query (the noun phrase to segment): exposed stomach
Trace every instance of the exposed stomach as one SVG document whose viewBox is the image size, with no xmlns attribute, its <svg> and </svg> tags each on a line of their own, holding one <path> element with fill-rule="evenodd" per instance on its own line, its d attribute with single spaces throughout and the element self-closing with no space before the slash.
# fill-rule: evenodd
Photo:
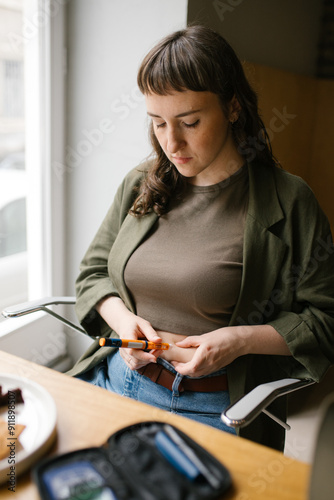
<svg viewBox="0 0 334 500">
<path fill-rule="evenodd" d="M 162 351 L 159 357 L 164 359 L 170 362 L 174 361 L 186 363 L 191 360 L 197 348 L 184 348 L 175 346 L 175 343 L 180 341 L 186 338 L 188 336 L 157 330 L 156 331 L 159 336 L 160 336 L 163 341 L 169 343 L 170 345 L 169 349 Z"/>
</svg>

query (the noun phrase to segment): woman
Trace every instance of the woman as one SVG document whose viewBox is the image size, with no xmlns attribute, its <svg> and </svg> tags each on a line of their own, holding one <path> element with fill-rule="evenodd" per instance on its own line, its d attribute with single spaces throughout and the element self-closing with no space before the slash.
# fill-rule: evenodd
<svg viewBox="0 0 334 500">
<path fill-rule="evenodd" d="M 122 184 L 108 213 L 82 262 L 77 284 L 77 314 L 82 325 L 93 335 L 145 338 L 154 342 L 170 342 L 169 351 L 147 351 L 91 347 L 70 373 L 113 391 L 232 432 L 221 422 L 220 415 L 226 406 L 260 383 L 288 376 L 320 379 L 333 361 L 334 301 L 334 251 L 328 223 L 312 193 L 303 181 L 285 172 L 276 165 L 265 128 L 258 114 L 256 95 L 246 80 L 241 64 L 232 49 L 222 37 L 207 28 L 194 26 L 168 36 L 152 49 L 142 62 L 138 75 L 138 84 L 145 97 L 148 115 L 151 119 L 150 134 L 154 152 L 153 158 L 128 174 Z M 282 450 L 285 432 L 264 415 L 239 434 Z M 285 418 L 285 401 L 278 401 L 272 411 Z"/>
</svg>

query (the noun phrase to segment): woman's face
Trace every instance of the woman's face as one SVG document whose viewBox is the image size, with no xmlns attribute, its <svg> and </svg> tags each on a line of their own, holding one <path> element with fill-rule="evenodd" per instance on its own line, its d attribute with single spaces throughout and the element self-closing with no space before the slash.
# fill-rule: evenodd
<svg viewBox="0 0 334 500">
<path fill-rule="evenodd" d="M 223 110 L 219 98 L 216 94 L 209 92 L 196 92 L 188 90 L 181 92 L 176 92 L 163 96 L 155 94 L 146 95 L 147 114 L 152 118 L 155 135 L 161 147 L 168 158 L 175 166 L 181 175 L 187 178 L 190 183 L 204 186 L 218 183 L 231 175 L 241 167 L 244 161 L 238 152 L 232 137 L 230 121 L 234 121 L 238 118 L 240 107 L 237 100 L 233 98 L 228 108 L 227 117 Z"/>
</svg>

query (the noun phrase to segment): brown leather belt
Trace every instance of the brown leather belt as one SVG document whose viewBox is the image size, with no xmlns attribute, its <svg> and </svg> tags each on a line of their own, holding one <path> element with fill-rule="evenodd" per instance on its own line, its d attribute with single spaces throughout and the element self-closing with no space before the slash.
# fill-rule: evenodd
<svg viewBox="0 0 334 500">
<path fill-rule="evenodd" d="M 187 391 L 202 392 L 209 392 L 224 391 L 228 390 L 227 375 L 225 374 L 215 376 L 197 379 L 184 377 L 181 382 L 178 389 L 179 392 Z M 147 377 L 152 381 L 172 391 L 172 388 L 176 375 L 160 364 L 151 363 L 137 370 L 138 373 Z"/>
</svg>

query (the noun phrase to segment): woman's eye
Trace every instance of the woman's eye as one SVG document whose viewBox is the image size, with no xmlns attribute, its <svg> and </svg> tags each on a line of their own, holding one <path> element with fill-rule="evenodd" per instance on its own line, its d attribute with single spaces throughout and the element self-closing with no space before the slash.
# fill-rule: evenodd
<svg viewBox="0 0 334 500">
<path fill-rule="evenodd" d="M 187 124 L 189 123 L 185 123 L 185 126 L 188 128 L 192 128 L 196 127 L 199 123 L 199 120 L 198 120 L 193 123 Z"/>
<path fill-rule="evenodd" d="M 165 123 L 158 123 L 160 124 L 155 124 L 155 125 L 157 129 L 161 128 L 165 126 Z"/>
</svg>

